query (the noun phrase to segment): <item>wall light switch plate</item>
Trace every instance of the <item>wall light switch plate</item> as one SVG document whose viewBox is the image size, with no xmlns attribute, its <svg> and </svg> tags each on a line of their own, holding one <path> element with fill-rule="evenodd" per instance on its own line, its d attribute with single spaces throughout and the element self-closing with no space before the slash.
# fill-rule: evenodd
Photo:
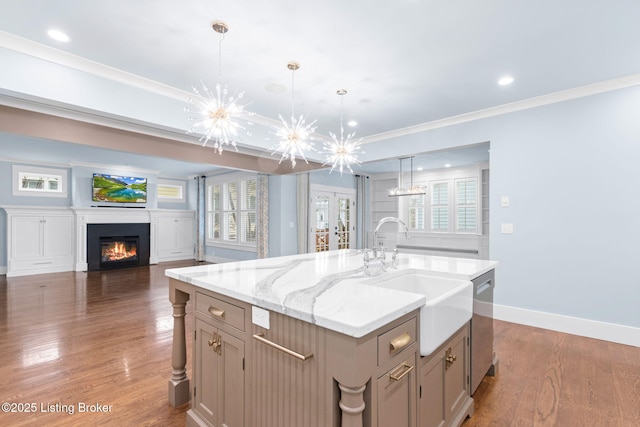
<svg viewBox="0 0 640 427">
<path fill-rule="evenodd" d="M 510 204 L 509 196 L 502 196 L 501 199 L 501 207 L 508 207 Z"/>
<path fill-rule="evenodd" d="M 263 309 L 252 305 L 252 323 L 266 329 L 270 329 L 270 315 L 269 311 Z"/>
<path fill-rule="evenodd" d="M 509 223 L 502 223 L 501 226 L 501 233 L 504 234 L 512 234 L 513 232 L 513 224 Z"/>
</svg>

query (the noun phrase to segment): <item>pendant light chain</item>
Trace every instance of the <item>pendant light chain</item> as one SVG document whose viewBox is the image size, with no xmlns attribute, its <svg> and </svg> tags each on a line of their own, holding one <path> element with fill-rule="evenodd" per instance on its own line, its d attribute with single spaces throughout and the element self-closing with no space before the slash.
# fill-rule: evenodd
<svg viewBox="0 0 640 427">
<path fill-rule="evenodd" d="M 295 115 L 294 111 L 295 97 L 295 92 L 294 79 L 296 68 L 292 68 L 291 83 L 291 117 L 293 118 Z"/>
<path fill-rule="evenodd" d="M 344 128 L 343 123 L 344 103 L 344 96 L 341 96 L 340 99 L 341 103 L 340 114 L 340 119 L 341 141 L 344 141 Z"/>
<path fill-rule="evenodd" d="M 224 33 L 220 33 L 218 44 L 218 82 L 222 82 L 222 56 L 221 52 L 222 46 L 222 42 L 224 38 Z"/>
</svg>

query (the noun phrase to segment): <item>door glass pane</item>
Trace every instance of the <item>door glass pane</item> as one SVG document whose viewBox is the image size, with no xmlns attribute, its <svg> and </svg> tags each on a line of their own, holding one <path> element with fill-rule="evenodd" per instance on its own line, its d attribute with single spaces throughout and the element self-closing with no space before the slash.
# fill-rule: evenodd
<svg viewBox="0 0 640 427">
<path fill-rule="evenodd" d="M 350 199 L 346 198 L 338 198 L 338 220 L 337 239 L 338 249 L 348 249 L 350 246 Z"/>
<path fill-rule="evenodd" d="M 315 252 L 328 251 L 329 249 L 329 198 L 325 196 L 317 196 L 315 199 L 315 242 Z"/>
</svg>

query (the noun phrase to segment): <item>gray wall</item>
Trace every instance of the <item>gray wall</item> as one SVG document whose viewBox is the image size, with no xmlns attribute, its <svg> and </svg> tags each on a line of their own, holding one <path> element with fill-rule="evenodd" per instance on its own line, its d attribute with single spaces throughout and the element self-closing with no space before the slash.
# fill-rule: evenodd
<svg viewBox="0 0 640 427">
<path fill-rule="evenodd" d="M 405 141 L 388 144 L 388 157 L 397 157 L 397 153 L 425 151 L 487 141 L 491 141 L 491 213 L 490 236 L 491 258 L 499 261 L 495 302 L 502 305 L 636 327 L 640 327 L 640 266 L 636 241 L 640 236 L 640 224 L 637 220 L 640 200 L 633 191 L 640 152 L 640 129 L 638 117 L 640 110 L 640 87 L 633 87 L 416 134 Z M 294 176 L 283 176 L 270 179 L 270 254 L 274 256 L 295 253 L 295 240 L 288 225 L 295 220 L 295 198 L 285 195 L 296 193 Z M 26 204 L 30 201 L 16 202 L 10 195 L 10 164 L 0 161 L 0 204 Z M 6 232 L 3 221 L 0 227 L 1 259 L 6 266 Z M 514 235 L 500 234 L 500 223 L 514 223 Z M 502 195 L 510 196 L 511 207 L 499 207 Z"/>
<path fill-rule="evenodd" d="M 634 191 L 640 157 L 640 87 L 633 87 L 426 132 L 415 136 L 414 151 L 423 151 L 419 147 L 449 147 L 485 141 L 491 141 L 491 195 L 490 248 L 491 258 L 499 261 L 495 302 L 502 305 L 635 327 L 640 327 L 640 267 L 636 239 L 640 239 L 640 199 Z M 513 223 L 514 234 L 500 234 L 501 223 Z M 500 207 L 500 197 L 510 196 L 511 207 Z"/>
<path fill-rule="evenodd" d="M 285 175 L 281 176 L 270 176 L 269 181 L 269 257 L 297 254 L 297 215 L 296 192 L 296 179 L 295 175 Z"/>
<path fill-rule="evenodd" d="M 497 302 L 505 305 L 631 326 L 640 327 L 640 272 L 636 239 L 640 238 L 640 224 L 637 219 L 640 201 L 633 190 L 640 158 L 640 130 L 638 119 L 640 108 L 640 88 L 635 87 L 508 115 L 481 123 L 487 133 L 491 132 L 491 230 L 490 241 L 492 257 L 501 262 L 498 279 Z M 500 234 L 500 225 L 504 222 L 514 223 L 514 235 Z M 500 195 L 510 195 L 511 207 L 500 208 Z"/>
<path fill-rule="evenodd" d="M 92 200 L 92 176 L 93 172 L 148 177 L 148 203 L 140 205 L 149 208 L 178 209 L 195 209 L 195 184 L 192 179 L 187 181 L 187 200 L 183 203 L 158 203 L 156 189 L 158 179 L 157 175 L 140 172 L 128 172 L 124 169 L 119 170 L 112 167 L 97 167 L 77 166 L 70 168 L 51 166 L 43 166 L 53 168 L 66 169 L 68 173 L 68 197 L 64 198 L 52 197 L 36 197 L 14 196 L 12 192 L 12 164 L 22 164 L 31 165 L 27 162 L 7 161 L 0 160 L 0 206 L 10 205 L 29 206 L 62 206 L 85 207 L 96 205 Z M 7 247 L 6 212 L 0 208 L 0 267 L 7 267 Z M 11 136 L 0 133 L 0 148 L 5 139 Z M 0 152 L 0 157 L 12 153 Z M 95 149 L 96 153 L 100 153 L 104 150 Z"/>
</svg>

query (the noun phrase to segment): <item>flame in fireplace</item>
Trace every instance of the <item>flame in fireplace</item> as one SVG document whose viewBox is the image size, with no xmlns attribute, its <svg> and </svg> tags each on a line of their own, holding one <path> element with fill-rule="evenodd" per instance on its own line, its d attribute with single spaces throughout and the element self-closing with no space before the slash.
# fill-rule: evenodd
<svg viewBox="0 0 640 427">
<path fill-rule="evenodd" d="M 102 254 L 103 260 L 112 261 L 118 261 L 134 257 L 137 255 L 135 246 L 128 249 L 127 248 L 124 242 L 113 242 L 113 244 L 103 248 Z"/>
</svg>

